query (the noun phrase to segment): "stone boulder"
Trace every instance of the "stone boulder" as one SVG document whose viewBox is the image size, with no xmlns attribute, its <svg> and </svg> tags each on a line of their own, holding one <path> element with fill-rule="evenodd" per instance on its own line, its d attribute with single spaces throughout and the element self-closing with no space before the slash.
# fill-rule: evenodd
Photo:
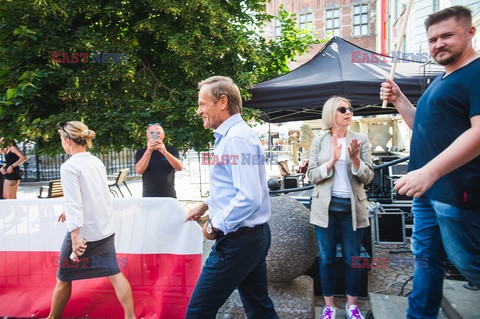
<svg viewBox="0 0 480 319">
<path fill-rule="evenodd" d="M 317 244 L 314 232 L 314 227 L 309 222 L 309 210 L 303 205 L 289 196 L 282 195 L 270 198 L 272 216 L 269 221 L 272 235 L 271 246 L 267 258 L 267 270 L 269 282 L 286 282 L 294 279 L 304 274 L 313 264 L 317 255 Z"/>
</svg>

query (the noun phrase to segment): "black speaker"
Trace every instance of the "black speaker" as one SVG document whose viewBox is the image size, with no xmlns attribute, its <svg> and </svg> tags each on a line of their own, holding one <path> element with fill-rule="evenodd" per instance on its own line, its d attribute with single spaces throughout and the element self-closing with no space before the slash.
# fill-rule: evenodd
<svg viewBox="0 0 480 319">
<path fill-rule="evenodd" d="M 285 189 L 290 188 L 297 188 L 298 186 L 298 178 L 295 176 L 284 176 L 283 179 L 283 185 Z"/>
<path fill-rule="evenodd" d="M 405 244 L 405 212 L 398 208 L 389 208 L 383 207 L 383 209 L 377 210 L 375 214 L 376 235 L 377 243 L 380 244 Z"/>
</svg>

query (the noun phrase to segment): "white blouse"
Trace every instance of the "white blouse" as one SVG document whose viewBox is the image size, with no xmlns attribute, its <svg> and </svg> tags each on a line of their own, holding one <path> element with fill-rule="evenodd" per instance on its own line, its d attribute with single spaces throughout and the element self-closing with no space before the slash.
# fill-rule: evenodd
<svg viewBox="0 0 480 319">
<path fill-rule="evenodd" d="M 347 151 L 346 138 L 337 138 L 337 144 L 342 146 L 341 151 L 340 157 L 337 161 L 334 166 L 335 173 L 333 175 L 332 195 L 336 197 L 343 198 L 350 198 L 350 184 L 348 175 L 347 170 L 346 160 L 347 156 Z"/>
<path fill-rule="evenodd" d="M 112 199 L 109 191 L 105 167 L 101 160 L 87 152 L 73 154 L 60 168 L 61 181 L 64 195 L 64 210 L 66 217 L 66 226 L 70 232 L 81 227 L 80 234 L 87 241 L 95 241 L 103 239 L 113 234 L 115 227 L 113 213 Z"/>
</svg>

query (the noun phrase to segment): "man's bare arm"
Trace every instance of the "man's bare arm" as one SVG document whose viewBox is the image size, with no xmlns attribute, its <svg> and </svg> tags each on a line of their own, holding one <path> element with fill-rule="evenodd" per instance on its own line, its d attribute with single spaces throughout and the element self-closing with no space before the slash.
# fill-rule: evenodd
<svg viewBox="0 0 480 319">
<path fill-rule="evenodd" d="M 401 194 L 405 194 L 408 196 L 419 197 L 433 185 L 437 180 L 443 176 L 464 165 L 480 155 L 480 115 L 471 118 L 471 123 L 472 127 L 459 136 L 452 144 L 423 167 L 419 169 L 410 172 L 405 176 L 395 182 L 395 189 Z"/>
</svg>

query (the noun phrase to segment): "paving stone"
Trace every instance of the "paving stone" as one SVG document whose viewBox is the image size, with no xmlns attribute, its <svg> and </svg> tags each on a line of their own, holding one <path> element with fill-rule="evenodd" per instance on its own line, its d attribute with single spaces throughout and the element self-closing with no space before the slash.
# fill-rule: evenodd
<svg viewBox="0 0 480 319">
<path fill-rule="evenodd" d="M 314 317 L 314 306 L 313 279 L 308 276 L 301 276 L 285 283 L 279 282 L 273 283 L 269 283 L 269 294 L 275 306 L 276 311 L 279 317 L 283 319 L 310 319 Z M 239 294 L 236 289 L 229 301 L 230 308 L 228 311 L 231 319 L 242 319 L 246 318 Z"/>
</svg>

